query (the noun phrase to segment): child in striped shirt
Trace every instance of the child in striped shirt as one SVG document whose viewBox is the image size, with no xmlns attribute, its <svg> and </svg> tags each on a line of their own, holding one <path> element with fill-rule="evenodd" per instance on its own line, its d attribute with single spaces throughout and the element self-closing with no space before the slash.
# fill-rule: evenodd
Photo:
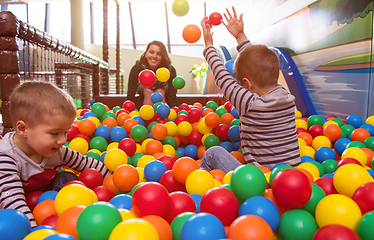
<svg viewBox="0 0 374 240">
<path fill-rule="evenodd" d="M 232 15 L 227 8 L 224 16 L 228 23 L 222 22 L 227 29 L 236 39 L 238 43 L 237 49 L 239 53 L 234 64 L 233 71 L 235 78 L 230 75 L 213 46 L 213 40 L 210 25 L 206 24 L 205 17 L 201 22 L 205 44 L 204 55 L 214 76 L 216 84 L 221 90 L 224 95 L 237 110 L 241 118 L 240 131 L 242 150 L 246 163 L 271 168 L 280 163 L 288 164 L 294 166 L 300 164 L 300 157 L 295 122 L 295 98 L 277 83 L 279 75 L 279 60 L 276 54 L 265 45 L 251 45 L 244 32 L 243 15 L 238 18 L 234 7 L 232 7 Z M 208 149 L 204 155 L 200 167 L 210 170 L 215 169 L 220 169 L 226 172 L 232 171 L 242 164 L 222 147 L 216 146 Z"/>
<path fill-rule="evenodd" d="M 24 83 L 15 88 L 10 98 L 10 112 L 14 132 L 7 133 L 0 142 L 0 209 L 16 209 L 24 213 L 29 218 L 32 228 L 37 225 L 32 213 L 26 202 L 25 195 L 34 191 L 58 190 L 67 182 L 72 179 L 63 174 L 72 172 L 58 172 L 63 165 L 71 168 L 77 171 L 82 171 L 88 168 L 94 168 L 100 171 L 104 178 L 112 173 L 101 162 L 83 155 L 64 146 L 66 142 L 67 130 L 71 127 L 76 115 L 76 108 L 70 95 L 64 91 L 49 83 L 32 81 Z"/>
</svg>

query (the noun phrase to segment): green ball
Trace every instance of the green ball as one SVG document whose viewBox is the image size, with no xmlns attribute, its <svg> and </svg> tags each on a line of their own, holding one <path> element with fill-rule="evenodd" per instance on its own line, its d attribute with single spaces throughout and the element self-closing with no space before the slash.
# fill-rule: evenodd
<svg viewBox="0 0 374 240">
<path fill-rule="evenodd" d="M 242 165 L 236 168 L 232 174 L 231 177 L 230 183 L 232 191 L 236 196 L 240 200 L 244 201 L 249 198 L 255 196 L 261 196 L 265 191 L 267 186 L 267 182 L 264 174 L 259 168 L 253 165 L 247 164 L 246 165 Z"/>
<path fill-rule="evenodd" d="M 121 109 L 123 109 L 119 106 L 116 106 L 111 109 L 116 113 Z"/>
<path fill-rule="evenodd" d="M 322 176 L 325 174 L 325 170 L 322 164 L 317 161 L 310 161 L 310 163 L 311 163 L 317 167 L 319 171 L 321 177 Z"/>
<path fill-rule="evenodd" d="M 141 125 L 136 125 L 131 129 L 130 134 L 132 139 L 137 142 L 140 142 L 146 139 L 148 134 L 147 128 L 145 126 Z"/>
<path fill-rule="evenodd" d="M 187 220 L 191 217 L 195 215 L 195 213 L 191 212 L 183 212 L 175 217 L 172 221 L 170 225 L 172 230 L 173 235 L 173 239 L 180 239 L 181 232 L 184 225 Z"/>
<path fill-rule="evenodd" d="M 80 121 L 84 118 L 81 116 L 80 116 L 76 118 L 78 119 L 76 120 Z"/>
<path fill-rule="evenodd" d="M 100 136 L 97 136 L 93 138 L 90 141 L 90 149 L 96 149 L 102 152 L 104 152 L 106 149 L 108 145 L 107 140 L 104 138 Z"/>
<path fill-rule="evenodd" d="M 312 184 L 312 194 L 308 202 L 302 207 L 300 209 L 304 210 L 310 213 L 314 218 L 315 216 L 315 211 L 318 204 L 322 198 L 326 197 L 326 195 L 322 188 L 319 186 L 313 183 Z"/>
<path fill-rule="evenodd" d="M 180 17 L 186 15 L 188 13 L 189 9 L 189 4 L 187 0 L 175 0 L 172 5 L 172 10 L 175 15 Z"/>
<path fill-rule="evenodd" d="M 365 139 L 364 142 L 363 142 L 366 147 L 367 148 L 372 149 L 370 150 L 374 151 L 374 137 L 369 137 Z"/>
<path fill-rule="evenodd" d="M 240 123 L 239 119 L 233 119 L 230 124 L 230 128 L 231 127 L 235 125 L 240 125 Z"/>
<path fill-rule="evenodd" d="M 359 141 L 351 141 L 351 142 L 347 144 L 346 149 L 352 147 L 362 148 L 366 148 L 366 145 L 363 143 Z"/>
<path fill-rule="evenodd" d="M 137 165 L 137 163 L 140 158 L 146 154 L 141 153 L 137 153 L 133 155 L 132 158 L 132 164 L 135 168 Z"/>
<path fill-rule="evenodd" d="M 94 103 L 91 108 L 91 112 L 95 113 L 96 115 L 99 119 L 103 117 L 102 116 L 106 113 L 106 109 L 105 105 L 99 102 L 95 103 Z"/>
<path fill-rule="evenodd" d="M 153 108 L 156 113 L 158 107 L 159 106 L 164 103 L 160 102 L 156 102 L 155 104 L 154 102 Z"/>
<path fill-rule="evenodd" d="M 224 114 L 229 112 L 224 108 L 220 107 L 221 108 L 217 108 L 215 112 L 218 116 L 219 114 L 219 118 L 220 117 Z"/>
<path fill-rule="evenodd" d="M 117 119 L 116 116 L 117 115 L 113 112 L 107 111 L 109 112 L 105 112 L 103 116 L 101 117 L 101 121 L 102 121 L 107 118 L 110 117 L 116 119 Z"/>
<path fill-rule="evenodd" d="M 355 127 L 351 125 L 347 124 L 343 125 L 341 128 L 343 134 L 343 132 L 347 135 L 345 136 L 349 136 L 352 132 L 354 129 L 355 131 Z"/>
<path fill-rule="evenodd" d="M 208 150 L 211 147 L 220 145 L 220 139 L 215 135 L 210 135 L 206 137 L 204 141 L 204 145 Z"/>
<path fill-rule="evenodd" d="M 133 196 L 134 193 L 137 188 L 141 185 L 145 183 L 146 182 L 141 182 L 139 183 L 133 187 L 131 191 L 128 193 L 128 195 Z"/>
<path fill-rule="evenodd" d="M 286 164 L 281 164 L 277 166 L 276 166 L 271 169 L 271 172 L 269 178 L 269 185 L 271 186 L 273 178 L 274 178 L 276 174 L 285 169 L 291 168 L 295 168 L 291 166 Z"/>
<path fill-rule="evenodd" d="M 348 135 L 345 133 L 347 132 L 341 131 L 341 135 L 340 138 L 348 138 Z"/>
<path fill-rule="evenodd" d="M 231 186 L 230 184 L 221 184 L 223 185 L 219 186 L 220 187 L 226 188 L 227 189 L 231 191 L 232 191 Z"/>
<path fill-rule="evenodd" d="M 208 101 L 205 106 L 207 108 L 209 108 L 213 110 L 214 111 L 216 111 L 217 107 L 218 107 L 216 102 L 212 101 Z"/>
<path fill-rule="evenodd" d="M 70 141 L 66 141 L 64 145 L 65 147 L 69 147 Z"/>
<path fill-rule="evenodd" d="M 312 239 L 314 234 L 318 230 L 318 226 L 314 217 L 308 212 L 304 210 L 300 209 L 293 209 L 295 210 L 290 210 L 286 212 L 281 216 L 279 224 L 278 231 L 281 239 L 289 239 L 308 240 Z"/>
<path fill-rule="evenodd" d="M 372 240 L 374 235 L 374 227 L 373 229 L 374 223 L 374 210 L 363 215 L 362 217 L 359 221 L 356 228 L 356 233 L 360 236 L 362 240 Z"/>
<path fill-rule="evenodd" d="M 181 157 L 182 157 L 180 153 L 177 151 L 176 150 L 175 155 L 180 158 Z"/>
<path fill-rule="evenodd" d="M 330 120 L 335 122 L 339 125 L 340 129 L 344 124 L 344 123 L 341 119 L 337 118 L 334 118 Z"/>
<path fill-rule="evenodd" d="M 181 115 L 182 114 L 186 116 L 188 115 L 188 112 L 185 110 L 180 110 L 177 115 Z"/>
<path fill-rule="evenodd" d="M 165 145 L 167 144 L 173 146 L 175 148 L 177 148 L 177 142 L 175 138 L 171 136 L 167 136 L 162 140 L 162 144 Z"/>
<path fill-rule="evenodd" d="M 174 78 L 172 82 L 172 83 L 174 87 L 174 88 L 178 89 L 182 89 L 185 85 L 185 81 L 183 77 L 179 76 L 178 76 Z"/>
<path fill-rule="evenodd" d="M 307 123 L 308 127 L 310 127 L 314 125 L 319 125 L 323 126 L 324 122 L 322 117 L 318 115 L 312 115 L 307 119 Z"/>
<path fill-rule="evenodd" d="M 86 156 L 93 158 L 97 160 L 100 160 L 100 154 L 99 154 L 96 152 L 88 152 L 84 155 L 88 155 Z"/>
<path fill-rule="evenodd" d="M 324 166 L 325 172 L 326 173 L 332 173 L 336 171 L 338 163 L 338 161 L 330 159 L 325 160 L 322 164 L 323 168 Z"/>
<path fill-rule="evenodd" d="M 122 218 L 120 213 L 115 206 L 110 203 L 101 201 L 103 202 L 96 202 L 86 207 L 81 213 L 78 218 L 76 226 L 77 234 L 80 240 L 95 240 L 108 239 L 114 227 L 122 221 Z"/>
<path fill-rule="evenodd" d="M 150 123 L 149 123 L 147 127 L 148 132 L 152 132 L 151 131 L 154 125 L 158 124 L 158 122 L 154 121 Z"/>
</svg>

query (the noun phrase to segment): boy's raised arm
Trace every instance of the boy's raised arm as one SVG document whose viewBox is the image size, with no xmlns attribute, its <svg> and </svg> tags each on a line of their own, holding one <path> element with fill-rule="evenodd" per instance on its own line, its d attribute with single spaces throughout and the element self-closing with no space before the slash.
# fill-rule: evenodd
<svg viewBox="0 0 374 240">
<path fill-rule="evenodd" d="M 222 22 L 223 24 L 227 29 L 236 39 L 238 43 L 238 44 L 245 40 L 247 40 L 247 38 L 244 32 L 243 14 L 240 14 L 239 18 L 238 19 L 237 14 L 234 7 L 232 7 L 232 9 L 233 13 L 231 14 L 229 10 L 226 7 L 227 16 L 225 12 L 224 15 L 224 16 L 227 22 L 226 24 L 223 20 Z"/>
</svg>

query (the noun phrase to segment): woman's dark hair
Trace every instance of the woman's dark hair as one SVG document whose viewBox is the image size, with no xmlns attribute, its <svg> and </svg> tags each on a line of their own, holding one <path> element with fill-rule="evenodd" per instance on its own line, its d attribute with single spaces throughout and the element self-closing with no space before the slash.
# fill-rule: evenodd
<svg viewBox="0 0 374 240">
<path fill-rule="evenodd" d="M 148 64 L 146 60 L 146 54 L 152 44 L 153 45 L 160 47 L 161 52 L 162 56 L 162 60 L 161 65 L 160 67 L 164 67 L 169 68 L 171 64 L 171 60 L 169 56 L 165 46 L 162 42 L 156 40 L 151 42 L 147 45 L 147 47 L 145 51 L 141 56 L 139 61 L 142 65 L 143 64 L 148 67 Z"/>
</svg>

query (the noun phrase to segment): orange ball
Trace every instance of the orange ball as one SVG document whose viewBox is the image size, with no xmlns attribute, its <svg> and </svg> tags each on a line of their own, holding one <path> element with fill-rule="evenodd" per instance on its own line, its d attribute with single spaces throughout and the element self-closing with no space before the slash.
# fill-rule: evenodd
<svg viewBox="0 0 374 240">
<path fill-rule="evenodd" d="M 374 151 L 370 150 L 372 149 L 366 148 L 361 148 L 361 151 L 362 149 L 365 153 L 367 157 L 367 161 L 366 166 L 371 167 L 371 162 L 374 156 Z"/>
<path fill-rule="evenodd" d="M 223 182 L 223 178 L 224 178 L 226 174 L 223 170 L 219 169 L 214 169 L 210 171 L 210 172 L 214 179 L 215 179 L 221 182 L 221 183 Z"/>
<path fill-rule="evenodd" d="M 175 162 L 172 168 L 173 172 L 173 175 L 175 179 L 176 180 L 180 183 L 185 184 L 187 178 L 189 174 L 195 170 L 197 170 L 199 167 L 194 159 L 190 157 L 181 157 Z"/>
<path fill-rule="evenodd" d="M 193 132 L 196 131 L 194 132 L 198 131 L 198 122 L 195 122 L 191 124 L 192 126 L 192 132 Z"/>
<path fill-rule="evenodd" d="M 109 117 L 105 118 L 102 122 L 102 125 L 105 125 L 109 127 L 110 128 L 114 128 L 112 127 L 118 126 L 117 120 L 111 117 Z"/>
<path fill-rule="evenodd" d="M 86 206 L 81 205 L 77 205 L 69 208 L 64 211 L 59 217 L 56 224 L 56 229 L 59 233 L 63 233 L 68 234 L 72 236 L 77 239 L 78 239 L 76 228 L 77 221 L 79 216 L 81 213 L 86 207 Z"/>
<path fill-rule="evenodd" d="M 160 123 L 156 124 L 152 127 L 151 132 L 151 133 L 154 138 L 154 139 L 158 140 L 162 140 L 167 136 L 167 132 L 168 134 L 167 127 L 163 124 Z"/>
<path fill-rule="evenodd" d="M 132 167 L 134 166 L 127 164 L 126 164 L 119 166 L 113 173 L 113 182 L 114 184 L 119 190 L 124 191 L 130 191 L 135 185 L 139 183 L 139 174 L 135 167 Z"/>
<path fill-rule="evenodd" d="M 298 138 L 300 138 L 304 140 L 306 142 L 307 146 L 311 146 L 313 141 L 313 137 L 307 132 L 302 132 L 298 134 Z M 332 125 L 331 123 L 330 125 Z"/>
<path fill-rule="evenodd" d="M 135 119 L 131 118 L 130 118 L 126 120 L 125 121 L 123 125 L 124 128 L 129 135 L 130 133 L 132 128 L 136 125 L 138 125 L 138 123 Z"/>
<path fill-rule="evenodd" d="M 237 151 L 231 151 L 230 154 L 237 159 L 240 163 L 245 164 L 245 160 L 244 156 L 241 152 Z"/>
<path fill-rule="evenodd" d="M 365 129 L 361 128 L 358 128 L 354 129 L 351 133 L 351 141 L 358 141 L 363 143 L 367 138 L 371 136 L 369 132 Z"/>
<path fill-rule="evenodd" d="M 102 186 L 104 186 L 110 188 L 113 193 L 116 194 L 118 189 L 114 184 L 113 181 L 113 174 L 111 174 L 104 178 Z"/>
<path fill-rule="evenodd" d="M 341 129 L 338 125 L 334 124 L 327 124 L 323 129 L 323 135 L 330 139 L 332 142 L 336 141 L 341 137 L 341 133 L 342 133 Z"/>
<path fill-rule="evenodd" d="M 198 148 L 198 150 L 197 155 L 199 159 L 203 158 L 204 155 L 207 150 L 207 149 L 204 145 L 200 145 Z"/>
<path fill-rule="evenodd" d="M 247 215 L 243 215 L 237 218 L 231 223 L 227 234 L 227 238 L 232 239 L 239 239 L 237 240 L 246 239 L 253 239 L 270 240 L 274 239 L 272 230 L 269 224 L 262 218 L 256 215 L 249 214 Z"/>
<path fill-rule="evenodd" d="M 213 112 L 214 114 L 214 110 L 210 108 L 205 108 L 207 109 L 204 109 L 202 113 L 202 117 L 204 117 L 209 113 Z"/>
<path fill-rule="evenodd" d="M 143 219 L 150 223 L 156 230 L 158 234 L 159 238 L 159 240 L 172 240 L 173 238 L 173 233 L 171 227 L 167 221 L 163 218 L 159 216 L 155 215 L 148 215 L 141 218 Z"/>
<path fill-rule="evenodd" d="M 213 128 L 217 127 L 220 123 L 220 119 L 219 115 L 213 112 L 209 113 L 205 116 L 205 123 L 208 127 Z"/>
<path fill-rule="evenodd" d="M 264 174 L 268 172 L 272 172 L 271 171 L 269 168 L 262 166 L 258 166 L 258 167 Z"/>
<path fill-rule="evenodd" d="M 224 123 L 227 124 L 229 127 L 233 119 L 235 118 L 231 115 L 233 114 L 228 113 L 224 113 L 221 117 L 221 123 Z"/>
<path fill-rule="evenodd" d="M 122 112 L 124 113 L 120 113 L 117 117 L 117 122 L 118 126 L 122 126 L 121 127 L 123 126 L 125 121 L 130 118 L 129 114 Z"/>
<path fill-rule="evenodd" d="M 198 41 L 200 39 L 201 35 L 201 31 L 199 27 L 193 24 L 189 24 L 184 28 L 182 32 L 182 36 L 185 41 L 189 43 L 194 43 Z"/>
<path fill-rule="evenodd" d="M 80 132 L 81 133 L 90 136 L 88 135 L 92 135 L 95 131 L 96 129 L 96 125 L 94 121 L 90 119 L 86 118 L 88 119 L 82 119 L 78 125 L 79 126 L 77 126 Z"/>
<path fill-rule="evenodd" d="M 192 105 L 196 107 L 197 107 L 201 110 L 203 107 L 203 105 L 201 103 L 197 102 Z"/>
<path fill-rule="evenodd" d="M 145 149 L 145 153 L 148 155 L 153 155 L 157 153 L 162 153 L 163 151 L 163 145 L 160 141 L 152 139 L 146 143 Z"/>
<path fill-rule="evenodd" d="M 177 144 L 176 143 L 176 148 L 178 148 L 180 146 L 181 142 L 179 137 L 177 136 L 172 137 L 175 139 Z"/>
<path fill-rule="evenodd" d="M 279 212 L 279 213 L 281 217 L 285 212 L 289 210 L 290 209 L 286 207 L 279 203 L 276 199 L 273 194 L 273 192 L 271 188 L 267 188 L 262 196 L 267 198 L 273 202 L 276 206 Z"/>
<path fill-rule="evenodd" d="M 298 170 L 299 170 L 305 174 L 308 178 L 311 183 L 314 183 L 314 178 L 312 174 L 307 170 L 302 168 L 298 168 Z"/>
<path fill-rule="evenodd" d="M 32 212 L 37 223 L 39 225 L 41 224 L 43 220 L 52 215 L 57 214 L 56 210 L 55 209 L 55 201 L 53 200 L 45 200 L 36 205 Z"/>
</svg>

